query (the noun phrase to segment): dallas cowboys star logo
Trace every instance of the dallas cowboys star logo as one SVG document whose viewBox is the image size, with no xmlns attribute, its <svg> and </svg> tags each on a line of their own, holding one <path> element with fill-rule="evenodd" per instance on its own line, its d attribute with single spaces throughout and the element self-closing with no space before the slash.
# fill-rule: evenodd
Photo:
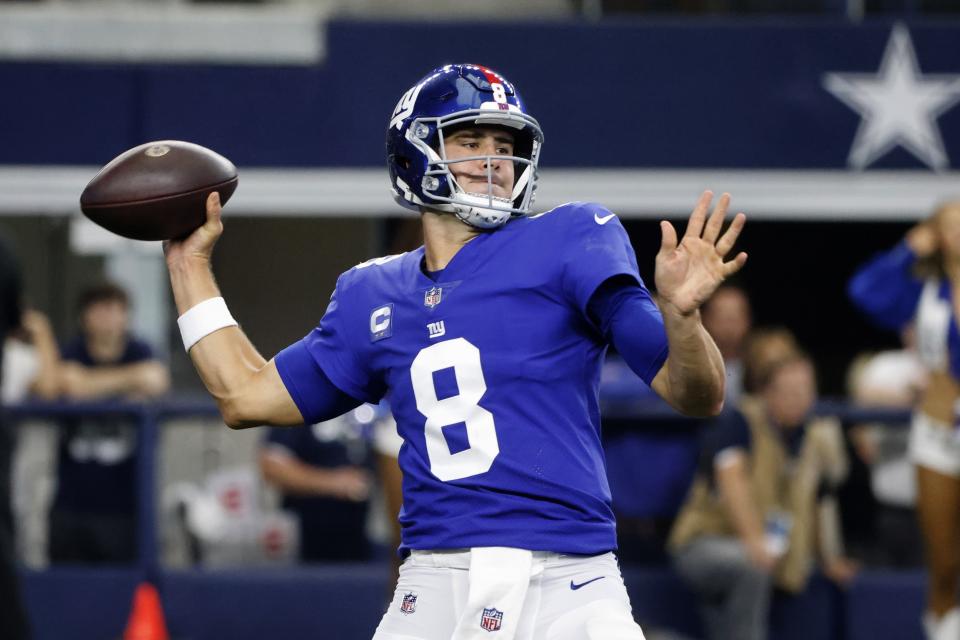
<svg viewBox="0 0 960 640">
<path fill-rule="evenodd" d="M 864 169 L 897 146 L 901 146 L 933 170 L 943 170 L 950 166 L 936 119 L 960 101 L 960 74 L 921 74 L 910 36 L 906 27 L 899 24 L 892 29 L 877 75 L 861 73 L 826 73 L 823 78 L 823 87 L 860 115 L 862 119 L 848 157 L 848 165 L 857 169 Z"/>
</svg>

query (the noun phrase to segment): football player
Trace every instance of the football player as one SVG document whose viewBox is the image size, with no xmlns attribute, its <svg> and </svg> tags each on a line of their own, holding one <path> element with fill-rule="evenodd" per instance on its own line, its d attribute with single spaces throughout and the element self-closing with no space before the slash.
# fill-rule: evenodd
<svg viewBox="0 0 960 640">
<path fill-rule="evenodd" d="M 431 72 L 402 96 L 387 126 L 387 161 L 397 202 L 421 215 L 425 242 L 418 250 L 366 262 L 342 273 L 320 326 L 270 360 L 265 360 L 236 325 L 218 291 L 210 267 L 210 254 L 222 228 L 217 194 L 207 202 L 207 223 L 184 240 L 168 242 L 165 249 L 186 348 L 230 427 L 315 423 L 388 395 L 404 444 L 398 457 L 403 472 L 402 553 L 406 555 L 395 596 L 374 637 L 378 640 L 463 640 L 499 631 L 498 638 L 591 639 L 641 638 L 614 556 L 615 530 L 600 441 L 597 387 L 606 346 L 613 344 L 639 376 L 678 411 L 699 416 L 718 414 L 724 399 L 724 369 L 720 353 L 700 322 L 698 309 L 723 280 L 743 267 L 746 253 L 725 261 L 746 219 L 741 213 L 722 231 L 730 196 L 723 195 L 711 215 L 709 191 L 698 200 L 681 241 L 670 223 L 661 221 L 662 245 L 655 262 L 659 310 L 641 280 L 631 242 L 616 215 L 594 203 L 573 203 L 531 216 L 543 133 L 510 82 L 494 71 L 478 65 L 447 65 Z"/>
</svg>

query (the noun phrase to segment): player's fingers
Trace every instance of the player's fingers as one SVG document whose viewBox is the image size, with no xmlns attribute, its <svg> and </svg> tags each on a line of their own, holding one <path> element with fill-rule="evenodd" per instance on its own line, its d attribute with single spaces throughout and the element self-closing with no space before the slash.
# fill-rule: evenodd
<svg viewBox="0 0 960 640">
<path fill-rule="evenodd" d="M 739 252 L 733 260 L 726 262 L 723 266 L 724 278 L 728 278 L 739 271 L 743 267 L 747 260 L 748 255 L 744 252 Z"/>
<path fill-rule="evenodd" d="M 220 202 L 220 197 L 218 192 L 212 192 L 208 197 L 206 203 L 206 212 L 207 216 L 205 226 L 209 230 L 218 236 L 222 230 L 222 223 L 221 218 L 222 208 Z"/>
<path fill-rule="evenodd" d="M 211 219 L 216 219 L 220 217 L 221 210 L 220 197 L 218 192 L 214 191 L 208 195 L 206 202 L 206 212 L 208 221 Z"/>
<path fill-rule="evenodd" d="M 660 222 L 661 234 L 662 235 L 660 252 L 666 252 L 673 251 L 677 246 L 677 235 L 674 228 L 670 222 L 665 220 Z"/>
<path fill-rule="evenodd" d="M 736 214 L 729 227 L 716 244 L 716 248 L 719 255 L 724 256 L 732 249 L 744 226 L 746 221 L 746 215 L 741 212 Z"/>
<path fill-rule="evenodd" d="M 713 244 L 719 235 L 725 218 L 730 201 L 730 196 L 728 192 L 721 195 L 721 196 L 715 208 L 707 221 L 703 235 L 704 240 Z"/>
<path fill-rule="evenodd" d="M 684 237 L 692 237 L 699 238 L 701 234 L 706 216 L 714 193 L 706 189 L 700 197 L 688 221 Z"/>
</svg>

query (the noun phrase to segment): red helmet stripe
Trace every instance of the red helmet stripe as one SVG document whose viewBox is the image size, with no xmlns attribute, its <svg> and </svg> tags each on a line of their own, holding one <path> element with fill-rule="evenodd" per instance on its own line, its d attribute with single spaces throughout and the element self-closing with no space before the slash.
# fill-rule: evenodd
<svg viewBox="0 0 960 640">
<path fill-rule="evenodd" d="M 505 81 L 499 75 L 488 68 L 481 65 L 477 65 L 477 68 L 482 71 L 486 78 L 491 84 L 496 83 L 502 83 Z"/>
</svg>

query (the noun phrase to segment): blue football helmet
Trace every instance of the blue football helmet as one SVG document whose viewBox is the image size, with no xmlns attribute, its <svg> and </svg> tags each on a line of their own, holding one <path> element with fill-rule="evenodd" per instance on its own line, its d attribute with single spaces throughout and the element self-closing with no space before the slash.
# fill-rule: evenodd
<svg viewBox="0 0 960 640">
<path fill-rule="evenodd" d="M 416 211 L 423 208 L 452 213 L 469 225 L 481 228 L 496 228 L 512 217 L 529 214 L 532 206 L 537 182 L 538 162 L 543 136 L 539 123 L 528 114 L 513 85 L 498 73 L 479 65 L 455 64 L 435 69 L 404 94 L 397 105 L 390 120 L 386 141 L 388 166 L 395 199 L 403 206 Z M 448 161 L 444 148 L 444 137 L 452 131 L 467 125 L 484 125 L 502 127 L 510 131 L 515 139 L 513 156 L 475 156 Z M 474 160 L 487 160 L 487 193 L 466 192 L 457 182 L 450 169 L 450 164 Z M 514 162 L 516 177 L 510 199 L 494 196 L 490 162 L 494 160 Z"/>
</svg>

